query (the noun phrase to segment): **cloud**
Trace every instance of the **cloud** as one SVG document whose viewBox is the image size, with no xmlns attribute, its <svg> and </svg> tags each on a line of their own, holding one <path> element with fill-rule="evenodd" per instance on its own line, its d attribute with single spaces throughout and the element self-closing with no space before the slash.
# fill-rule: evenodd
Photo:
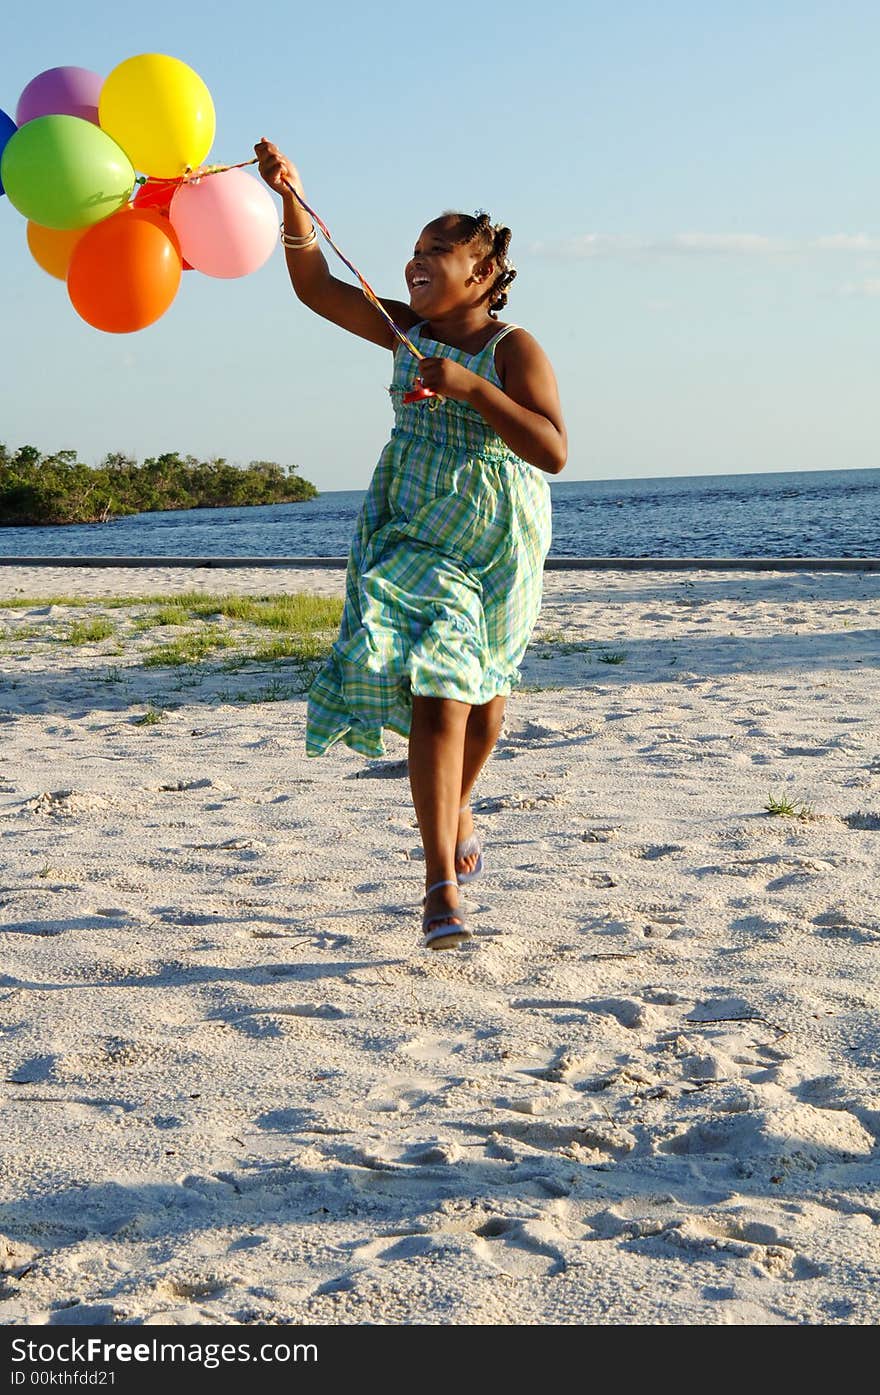
<svg viewBox="0 0 880 1395">
<path fill-rule="evenodd" d="M 807 239 L 785 239 L 756 234 L 740 233 L 715 234 L 692 232 L 652 238 L 615 234 L 590 233 L 562 241 L 533 243 L 530 248 L 532 255 L 560 260 L 739 257 L 756 258 L 800 257 L 833 253 L 838 254 L 880 255 L 880 239 L 861 234 L 842 233 Z"/>
<path fill-rule="evenodd" d="M 815 239 L 812 245 L 816 250 L 825 251 L 837 251 L 876 254 L 880 251 L 880 239 L 861 234 L 838 234 Z"/>
<path fill-rule="evenodd" d="M 848 297 L 863 298 L 871 298 L 880 297 L 880 277 L 865 278 L 860 281 L 847 283 L 841 287 L 841 294 Z"/>
</svg>

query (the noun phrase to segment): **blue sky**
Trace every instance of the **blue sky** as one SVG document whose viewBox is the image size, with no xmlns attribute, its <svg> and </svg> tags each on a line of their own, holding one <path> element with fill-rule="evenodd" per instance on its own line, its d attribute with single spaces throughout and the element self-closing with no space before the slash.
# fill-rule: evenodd
<svg viewBox="0 0 880 1395">
<path fill-rule="evenodd" d="M 299 163 L 308 195 L 344 248 L 382 294 L 403 296 L 402 269 L 421 225 L 447 207 L 484 208 L 513 228 L 512 256 L 520 271 L 505 316 L 536 334 L 556 366 L 572 442 L 565 479 L 879 466 L 877 369 L 880 340 L 880 9 L 874 0 L 606 3 L 521 0 L 483 6 L 473 2 L 295 5 L 269 0 L 250 11 L 222 0 L 205 7 L 155 0 L 145 9 L 48 0 L 7 26 L 0 52 L 0 107 L 12 113 L 25 83 L 45 68 L 71 63 L 106 73 L 131 54 L 160 50 L 185 60 L 206 79 L 218 111 L 214 161 L 241 161 L 264 133 Z M 157 325 L 134 336 L 104 336 L 77 319 L 62 284 L 46 276 L 28 256 L 21 216 L 0 201 L 0 441 L 73 448 L 88 462 L 117 449 L 142 457 L 167 450 L 294 463 L 322 489 L 364 488 L 390 426 L 387 355 L 311 316 L 290 292 L 280 250 L 260 272 L 232 283 L 187 273 L 175 304 Z"/>
</svg>

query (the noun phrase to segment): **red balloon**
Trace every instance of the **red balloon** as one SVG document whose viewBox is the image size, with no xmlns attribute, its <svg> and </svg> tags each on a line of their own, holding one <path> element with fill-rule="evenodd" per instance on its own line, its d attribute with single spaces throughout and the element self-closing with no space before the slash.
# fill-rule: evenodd
<svg viewBox="0 0 880 1395">
<path fill-rule="evenodd" d="M 179 184 L 177 179 L 158 179 L 150 177 L 145 183 L 139 185 L 132 201 L 140 208 L 154 208 L 159 211 L 167 212 L 172 198 Z"/>
<path fill-rule="evenodd" d="M 146 183 L 139 185 L 133 199 L 132 203 L 139 208 L 152 208 L 168 217 L 171 200 L 180 185 L 180 179 L 161 179 L 149 177 Z M 183 258 L 182 267 L 184 271 L 193 270 L 192 265 Z"/>
<path fill-rule="evenodd" d="M 171 304 L 178 290 L 181 276 L 181 257 L 177 238 L 167 218 L 152 209 L 141 210 L 130 205 L 90 228 L 75 247 L 71 260 L 67 281 L 70 298 L 78 314 L 95 328 L 112 333 L 130 333 L 144 328 L 158 320 Z"/>
</svg>

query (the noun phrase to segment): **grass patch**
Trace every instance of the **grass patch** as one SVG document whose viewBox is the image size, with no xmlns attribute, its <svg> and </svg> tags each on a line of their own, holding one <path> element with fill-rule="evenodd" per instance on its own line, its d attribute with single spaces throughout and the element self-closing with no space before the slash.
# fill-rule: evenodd
<svg viewBox="0 0 880 1395">
<path fill-rule="evenodd" d="M 562 630 L 550 631 L 543 635 L 535 638 L 533 647 L 538 651 L 545 649 L 552 649 L 553 654 L 539 654 L 543 658 L 548 658 L 558 655 L 587 654 L 591 652 L 592 644 L 588 641 L 578 641 L 567 638 Z"/>
<path fill-rule="evenodd" d="M 73 622 L 66 636 L 62 637 L 61 642 L 76 646 L 80 646 L 99 642 L 109 637 L 115 633 L 115 628 L 111 621 L 103 617 L 97 617 L 93 619 Z"/>
<path fill-rule="evenodd" d="M 64 607 L 74 609 L 86 609 L 99 606 L 103 608 L 123 608 L 131 605 L 157 603 L 165 598 L 157 596 L 147 597 L 90 597 L 59 595 L 49 597 L 4 599 L 0 605 L 0 610 L 15 610 L 54 607 Z"/>
<path fill-rule="evenodd" d="M 61 606 L 87 610 L 128 609 L 141 612 L 127 617 L 122 635 L 104 613 L 73 620 L 64 635 L 52 634 L 48 626 L 23 624 L 14 632 L 8 626 L 4 637 L 9 640 L 39 638 L 76 645 L 95 643 L 112 636 L 129 646 L 132 639 L 156 628 L 181 627 L 182 633 L 162 637 L 165 642 L 137 654 L 136 663 L 145 668 L 183 668 L 197 666 L 222 651 L 230 651 L 224 667 L 233 671 L 251 663 L 287 662 L 298 667 L 297 686 L 301 685 L 328 653 L 344 608 L 340 599 L 307 594 L 242 596 L 191 591 L 175 595 L 83 598 L 60 595 L 48 598 L 18 598 L 0 605 L 0 609 L 20 610 L 37 607 Z M 120 681 L 119 669 L 110 669 L 105 681 Z"/>
<path fill-rule="evenodd" d="M 51 607 L 55 606 L 82 609 L 93 607 L 108 609 L 144 606 L 158 607 L 152 617 L 146 617 L 145 621 L 156 625 L 185 623 L 190 619 L 203 619 L 222 615 L 266 628 L 293 631 L 330 628 L 338 626 L 342 611 L 342 600 L 310 594 L 243 596 L 231 594 L 212 594 L 193 591 L 172 596 L 151 594 L 117 597 L 87 598 L 61 595 L 52 597 L 5 599 L 0 606 L 0 611 Z"/>
<path fill-rule="evenodd" d="M 170 602 L 142 618 L 143 625 L 162 626 L 178 626 L 188 623 L 191 614 L 181 606 Z"/>
<path fill-rule="evenodd" d="M 249 651 L 248 658 L 258 662 L 272 662 L 283 659 L 291 660 L 297 663 L 315 663 L 324 659 L 330 652 L 332 641 L 328 635 L 312 634 L 305 634 L 300 636 L 280 638 L 262 643 Z"/>
<path fill-rule="evenodd" d="M 229 635 L 216 631 L 203 631 L 183 635 L 178 639 L 158 647 L 146 655 L 142 661 L 143 667 L 178 667 L 200 663 L 217 650 L 232 648 L 235 642 Z"/>
<path fill-rule="evenodd" d="M 811 820 L 814 816 L 813 807 L 804 803 L 797 805 L 784 796 L 778 799 L 768 794 L 768 800 L 764 807 L 766 812 L 771 816 L 796 818 L 802 820 Z"/>
<path fill-rule="evenodd" d="M 623 663 L 627 656 L 626 651 L 605 651 L 597 655 L 598 662 L 607 664 L 616 665 Z"/>
<path fill-rule="evenodd" d="M 276 596 L 205 595 L 194 591 L 164 599 L 160 607 L 143 620 L 154 625 L 180 625 L 195 620 L 215 619 L 220 616 L 245 624 L 291 633 L 306 633 L 338 626 L 342 611 L 342 603 L 339 599 L 300 593 Z"/>
<path fill-rule="evenodd" d="M 165 712 L 150 705 L 147 709 L 145 713 L 133 720 L 133 725 L 141 727 L 152 726 L 159 724 L 164 720 Z"/>
<path fill-rule="evenodd" d="M 295 695 L 289 686 L 276 678 L 271 678 L 263 687 L 251 693 L 241 692 L 236 695 L 236 701 L 242 704 L 257 704 L 271 702 L 284 701 Z"/>
</svg>

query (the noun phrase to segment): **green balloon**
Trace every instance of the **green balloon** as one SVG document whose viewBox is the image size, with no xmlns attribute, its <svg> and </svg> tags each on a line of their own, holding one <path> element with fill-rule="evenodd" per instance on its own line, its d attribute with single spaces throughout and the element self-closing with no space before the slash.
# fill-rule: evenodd
<svg viewBox="0 0 880 1395">
<path fill-rule="evenodd" d="M 28 219 L 47 228 L 68 230 L 88 227 L 109 216 L 128 201 L 136 175 L 127 155 L 111 137 L 90 121 L 66 115 L 50 115 L 34 119 L 18 129 L 5 145 L 0 163 L 0 179 L 12 204 Z"/>
</svg>

